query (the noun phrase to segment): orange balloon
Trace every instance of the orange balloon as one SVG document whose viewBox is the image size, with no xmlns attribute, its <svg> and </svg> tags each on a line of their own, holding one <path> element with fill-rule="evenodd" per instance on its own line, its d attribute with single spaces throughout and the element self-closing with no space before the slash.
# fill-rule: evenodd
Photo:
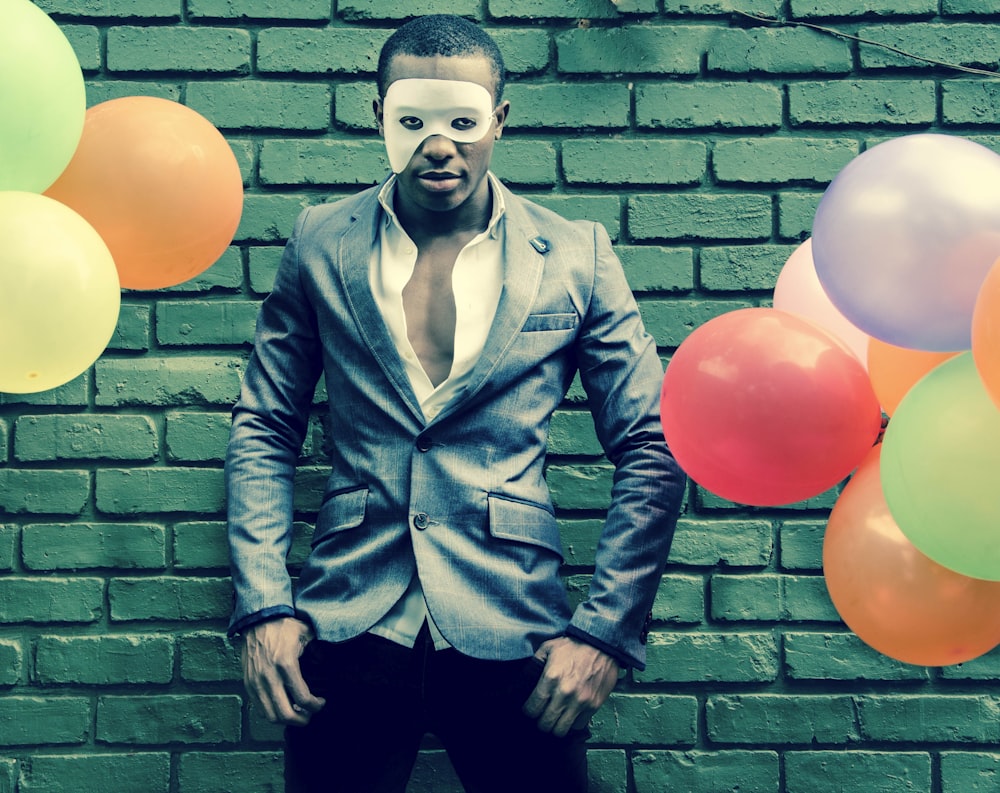
<svg viewBox="0 0 1000 793">
<path fill-rule="evenodd" d="M 211 266 L 229 246 L 241 219 L 243 200 L 242 178 L 236 158 L 222 134 L 205 117 L 178 103 L 158 98 L 134 96 L 106 101 L 87 110 L 81 139 L 72 161 L 45 194 L 77 211 L 98 231 L 113 255 L 122 287 L 133 289 L 155 289 L 183 283 Z"/>
<path fill-rule="evenodd" d="M 872 337 L 868 343 L 867 359 L 869 375 L 875 392 L 885 413 L 891 416 L 902 399 L 912 386 L 926 374 L 941 363 L 959 354 L 959 352 L 936 352 L 899 347 Z"/>
<path fill-rule="evenodd" d="M 892 518 L 882 492 L 879 464 L 880 445 L 870 452 L 842 492 L 830 514 L 823 545 L 823 565 L 828 591 L 841 618 L 863 641 L 881 653 L 905 663 L 924 666 L 942 666 L 964 662 L 984 654 L 1000 643 L 1000 582 L 969 578 L 943 567 L 918 551 L 906 538 Z"/>
<path fill-rule="evenodd" d="M 992 400 L 1000 407 L 1000 259 L 992 267 L 983 283 L 977 296 L 972 319 L 972 353 L 976 368 Z"/>
</svg>

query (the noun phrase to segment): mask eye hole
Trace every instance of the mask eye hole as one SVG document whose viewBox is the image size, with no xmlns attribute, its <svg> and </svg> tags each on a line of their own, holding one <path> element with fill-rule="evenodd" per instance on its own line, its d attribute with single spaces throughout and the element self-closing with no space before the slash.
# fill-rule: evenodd
<svg viewBox="0 0 1000 793">
<path fill-rule="evenodd" d="M 420 118 L 413 116 L 405 116 L 399 119 L 399 124 L 407 130 L 420 130 L 423 126 L 423 122 Z"/>
<path fill-rule="evenodd" d="M 451 122 L 451 126 L 458 131 L 469 131 L 477 126 L 476 120 L 468 117 L 460 117 L 455 119 Z"/>
</svg>

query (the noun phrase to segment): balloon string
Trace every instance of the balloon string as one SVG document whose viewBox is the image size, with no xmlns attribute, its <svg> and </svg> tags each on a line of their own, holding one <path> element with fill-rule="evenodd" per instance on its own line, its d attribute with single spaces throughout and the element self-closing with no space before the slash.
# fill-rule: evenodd
<svg viewBox="0 0 1000 793">
<path fill-rule="evenodd" d="M 788 20 L 740 11 L 732 12 L 760 23 L 773 25 L 808 28 L 822 33 L 872 46 L 878 47 L 915 60 L 930 64 L 988 77 L 1000 77 L 1000 73 L 936 60 L 917 55 L 890 45 L 843 32 L 836 29 L 799 21 Z"/>
</svg>

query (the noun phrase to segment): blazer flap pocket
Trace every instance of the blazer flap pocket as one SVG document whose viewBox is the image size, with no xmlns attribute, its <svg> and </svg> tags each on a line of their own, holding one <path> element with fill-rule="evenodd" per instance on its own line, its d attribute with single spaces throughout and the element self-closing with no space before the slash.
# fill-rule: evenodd
<svg viewBox="0 0 1000 793">
<path fill-rule="evenodd" d="M 562 558 L 562 545 L 557 521 L 551 511 L 543 506 L 536 504 L 495 495 L 488 495 L 490 531 L 491 535 L 501 539 L 517 541 L 546 548 Z"/>
<path fill-rule="evenodd" d="M 523 327 L 521 332 L 529 332 L 563 330 L 570 330 L 576 327 L 578 323 L 578 315 L 572 311 L 567 313 L 542 313 L 529 315 Z"/>
<path fill-rule="evenodd" d="M 326 498 L 317 517 L 316 539 L 333 532 L 337 532 L 354 528 L 360 525 L 364 520 L 369 490 L 365 487 L 333 493 Z"/>
</svg>

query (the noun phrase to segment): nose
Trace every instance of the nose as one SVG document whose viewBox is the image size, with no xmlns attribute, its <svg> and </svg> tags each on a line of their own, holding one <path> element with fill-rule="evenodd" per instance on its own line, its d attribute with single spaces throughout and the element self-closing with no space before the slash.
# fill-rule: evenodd
<svg viewBox="0 0 1000 793">
<path fill-rule="evenodd" d="M 428 137 L 420 144 L 420 151 L 422 155 L 428 159 L 435 160 L 445 160 L 457 155 L 457 151 L 455 143 L 445 135 L 436 134 Z"/>
</svg>

